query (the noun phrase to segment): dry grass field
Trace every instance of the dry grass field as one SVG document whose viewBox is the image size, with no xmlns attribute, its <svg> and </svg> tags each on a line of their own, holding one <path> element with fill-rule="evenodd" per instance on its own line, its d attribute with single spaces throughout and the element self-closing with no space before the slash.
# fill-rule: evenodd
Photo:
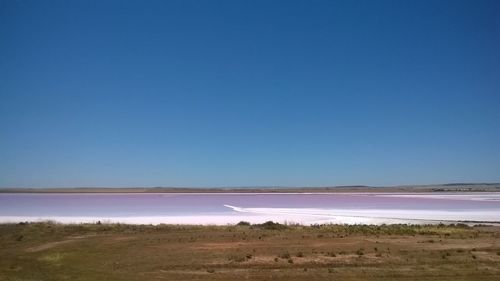
<svg viewBox="0 0 500 281">
<path fill-rule="evenodd" d="M 0 224 L 0 280 L 142 280 L 375 280 L 500 280 L 500 228 L 491 226 L 468 227 L 464 225 L 411 226 L 403 225 L 373 226 L 350 226 L 334 225 L 312 226 L 287 226 L 270 223 L 259 225 L 213 226 L 175 226 L 171 225 L 149 226 L 93 224 L 65 225 L 50 223 L 34 223 L 30 224 Z"/>
</svg>

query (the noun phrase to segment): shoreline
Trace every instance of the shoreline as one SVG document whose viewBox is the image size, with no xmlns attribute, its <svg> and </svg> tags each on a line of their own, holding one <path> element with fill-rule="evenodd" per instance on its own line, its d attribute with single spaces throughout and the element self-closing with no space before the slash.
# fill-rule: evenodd
<svg viewBox="0 0 500 281">
<path fill-rule="evenodd" d="M 31 215 L 5 216 L 0 216 L 0 224 L 19 223 L 27 222 L 34 223 L 50 221 L 62 224 L 91 224 L 96 223 L 142 225 L 215 225 L 221 226 L 228 225 L 235 225 L 243 221 L 252 224 L 259 224 L 271 221 L 285 225 L 289 224 L 306 226 L 330 224 L 337 225 L 387 225 L 396 224 L 419 225 L 452 224 L 461 224 L 474 225 L 479 224 L 500 226 L 497 215 L 481 212 L 470 214 L 442 211 L 422 211 L 414 212 L 406 210 L 331 210 L 307 209 L 265 208 L 244 208 L 228 206 L 237 212 L 232 214 L 197 214 L 173 215 L 119 216 L 108 215 L 78 216 L 45 215 L 35 216 Z M 391 213 L 395 211 L 401 215 L 395 216 Z"/>
<path fill-rule="evenodd" d="M 435 220 L 431 220 L 417 219 L 413 220 L 393 219 L 393 222 L 387 223 L 387 218 L 382 221 L 376 222 L 375 218 L 369 218 L 372 222 L 358 223 L 344 223 L 337 221 L 323 221 L 316 223 L 308 223 L 296 222 L 292 220 L 285 220 L 278 218 L 268 217 L 261 219 L 252 218 L 251 216 L 245 217 L 236 217 L 232 220 L 225 220 L 218 222 L 207 222 L 203 223 L 197 222 L 198 217 L 186 216 L 168 217 L 169 220 L 165 221 L 165 217 L 63 217 L 32 217 L 10 216 L 2 216 L 0 219 L 0 226 L 5 225 L 44 224 L 46 223 L 64 226 L 85 225 L 118 225 L 144 227 L 165 226 L 194 227 L 223 227 L 227 226 L 232 227 L 237 226 L 241 224 L 245 225 L 256 226 L 268 223 L 291 227 L 300 227 L 313 228 L 319 226 L 339 226 L 354 227 L 358 226 L 371 227 L 391 226 L 404 225 L 414 227 L 439 226 L 452 226 L 461 225 L 469 227 L 475 227 L 479 226 L 490 227 L 500 227 L 500 221 Z"/>
</svg>

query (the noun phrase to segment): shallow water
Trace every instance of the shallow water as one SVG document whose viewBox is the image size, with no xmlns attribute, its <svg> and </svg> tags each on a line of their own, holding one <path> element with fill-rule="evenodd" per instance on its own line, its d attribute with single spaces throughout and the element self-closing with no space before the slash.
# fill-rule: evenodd
<svg viewBox="0 0 500 281">
<path fill-rule="evenodd" d="M 468 221 L 466 222 L 500 222 L 500 193 L 415 193 L 392 193 L 388 194 L 346 193 L 323 194 L 319 193 L 285 194 L 268 194 L 264 193 L 254 194 L 231 193 L 193 194 L 140 193 L 54 194 L 22 194 L 6 193 L 0 195 L 0 222 L 10 222 L 52 220 L 69 223 L 104 221 L 109 222 L 138 223 L 153 223 L 227 224 L 244 220 L 256 223 L 268 220 L 309 224 L 318 223 L 427 223 Z"/>
</svg>

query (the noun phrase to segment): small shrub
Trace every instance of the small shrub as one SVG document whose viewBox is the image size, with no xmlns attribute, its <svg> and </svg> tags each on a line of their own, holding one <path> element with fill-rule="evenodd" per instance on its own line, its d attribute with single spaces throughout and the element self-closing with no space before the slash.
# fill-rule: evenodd
<svg viewBox="0 0 500 281">
<path fill-rule="evenodd" d="M 364 253 L 363 249 L 358 249 L 356 252 L 357 255 L 360 256 L 364 255 Z"/>
<path fill-rule="evenodd" d="M 234 255 L 232 255 L 228 257 L 228 260 L 234 262 L 242 262 L 246 261 L 246 257 Z"/>
<path fill-rule="evenodd" d="M 215 273 L 215 270 L 213 269 L 207 269 L 207 272 L 210 273 Z"/>
<path fill-rule="evenodd" d="M 279 223 L 276 223 L 272 221 L 267 221 L 267 222 L 260 224 L 254 224 L 254 226 L 260 228 L 268 230 L 283 230 L 288 228 L 287 226 Z"/>
<path fill-rule="evenodd" d="M 289 253 L 284 253 L 279 256 L 279 257 L 283 259 L 289 259 L 291 257 Z"/>
<path fill-rule="evenodd" d="M 237 223 L 237 226 L 250 226 L 251 224 L 249 222 L 245 221 L 241 221 Z"/>
<path fill-rule="evenodd" d="M 302 252 L 298 252 L 296 255 L 296 257 L 303 257 L 304 256 Z"/>
<path fill-rule="evenodd" d="M 291 257 L 289 260 L 288 258 L 288 263 L 293 264 L 293 260 Z"/>
</svg>

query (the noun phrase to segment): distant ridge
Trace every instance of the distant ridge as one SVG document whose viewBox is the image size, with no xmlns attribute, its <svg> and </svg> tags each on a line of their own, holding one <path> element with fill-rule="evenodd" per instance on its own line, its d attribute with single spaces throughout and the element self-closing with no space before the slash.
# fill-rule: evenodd
<svg viewBox="0 0 500 281">
<path fill-rule="evenodd" d="M 499 185 L 499 183 L 448 183 L 446 184 L 441 184 L 444 186 L 454 186 L 471 185 Z"/>
<path fill-rule="evenodd" d="M 90 187 L 48 188 L 0 188 L 0 193 L 308 193 L 315 192 L 319 193 L 352 192 L 500 192 L 500 183 L 446 183 L 448 184 L 425 185 L 378 186 L 355 185 L 316 187 L 280 187 L 276 186 L 246 187 Z"/>
</svg>

